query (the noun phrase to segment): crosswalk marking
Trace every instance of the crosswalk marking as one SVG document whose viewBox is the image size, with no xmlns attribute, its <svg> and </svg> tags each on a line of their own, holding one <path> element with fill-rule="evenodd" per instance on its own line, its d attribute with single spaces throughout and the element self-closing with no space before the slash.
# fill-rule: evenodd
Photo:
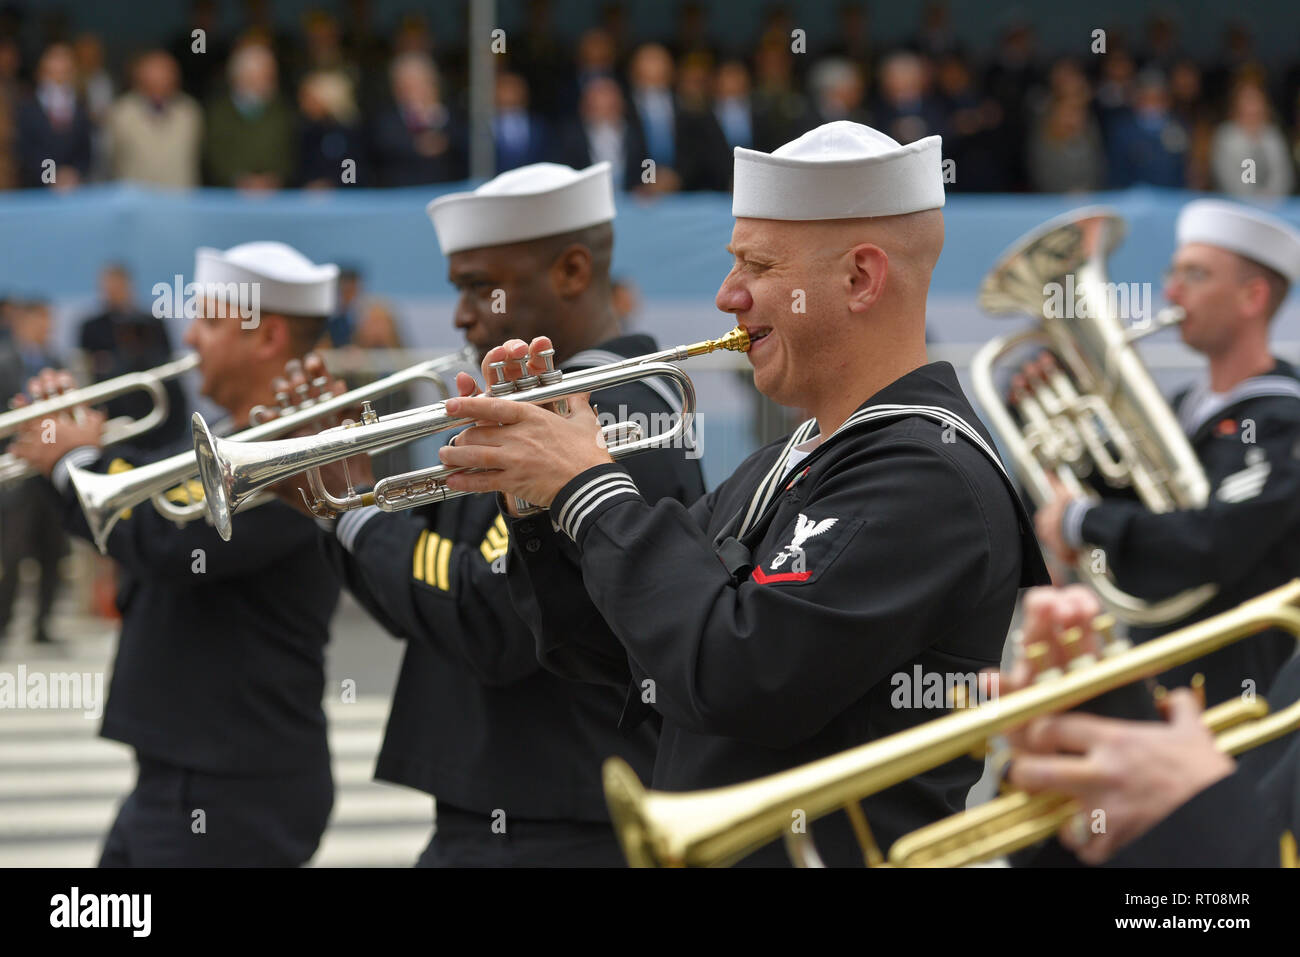
<svg viewBox="0 0 1300 957">
<path fill-rule="evenodd" d="M 0 710 L 0 867 L 87 867 L 96 864 L 102 839 L 135 778 L 130 748 L 98 737 L 99 721 L 70 711 Z M 428 841 L 432 828 L 433 800 L 425 794 L 371 780 L 375 758 L 381 742 L 389 703 L 385 695 L 360 695 L 355 702 L 327 701 L 326 708 L 336 793 L 330 823 L 312 865 L 317 866 L 411 866 Z M 59 661 L 57 670 L 78 670 L 75 662 Z"/>
</svg>

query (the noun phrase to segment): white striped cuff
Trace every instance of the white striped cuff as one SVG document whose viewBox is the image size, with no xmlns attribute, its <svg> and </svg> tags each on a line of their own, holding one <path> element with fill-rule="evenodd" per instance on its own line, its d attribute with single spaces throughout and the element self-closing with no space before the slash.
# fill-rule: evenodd
<svg viewBox="0 0 1300 957">
<path fill-rule="evenodd" d="M 643 501 L 636 485 L 626 472 L 615 466 L 598 466 L 573 481 L 580 483 L 566 496 L 563 490 L 551 507 L 552 521 L 555 526 L 577 544 L 584 522 L 609 507 L 622 501 Z M 598 470 L 598 474 L 587 478 L 590 473 Z"/>
<path fill-rule="evenodd" d="M 73 464 L 82 468 L 86 467 L 97 460 L 101 454 L 100 450 L 93 446 L 82 446 L 73 449 L 64 455 L 56 464 L 51 473 L 50 480 L 61 495 L 66 491 L 70 478 L 68 474 L 68 465 Z"/>
<path fill-rule="evenodd" d="M 1087 513 L 1096 504 L 1084 499 L 1075 499 L 1067 505 L 1062 517 L 1062 536 L 1067 545 L 1075 549 L 1082 548 L 1085 544 L 1082 537 L 1082 525 Z"/>
<path fill-rule="evenodd" d="M 341 545 L 350 553 L 352 553 L 361 530 L 367 523 L 383 512 L 377 506 L 365 506 L 346 511 L 336 520 L 328 520 L 333 525 L 336 536 Z"/>
</svg>

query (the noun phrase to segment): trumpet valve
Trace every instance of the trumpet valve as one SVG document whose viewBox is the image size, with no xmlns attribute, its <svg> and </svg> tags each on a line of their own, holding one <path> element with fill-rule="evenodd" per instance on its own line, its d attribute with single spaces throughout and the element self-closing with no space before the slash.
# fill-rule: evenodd
<svg viewBox="0 0 1300 957">
<path fill-rule="evenodd" d="M 540 380 L 538 376 L 532 374 L 529 368 L 529 357 L 524 357 L 513 361 L 517 362 L 520 368 L 520 377 L 514 381 L 514 387 L 516 391 L 524 391 L 534 388 L 539 384 Z"/>
<path fill-rule="evenodd" d="M 497 381 L 489 385 L 489 395 L 494 396 L 500 396 L 508 394 L 514 391 L 514 385 L 506 379 L 506 363 L 501 361 L 490 363 L 489 367 L 496 377 Z"/>
<path fill-rule="evenodd" d="M 362 424 L 369 425 L 377 424 L 379 420 L 378 414 L 374 410 L 371 400 L 365 400 L 362 407 L 361 418 Z"/>
</svg>

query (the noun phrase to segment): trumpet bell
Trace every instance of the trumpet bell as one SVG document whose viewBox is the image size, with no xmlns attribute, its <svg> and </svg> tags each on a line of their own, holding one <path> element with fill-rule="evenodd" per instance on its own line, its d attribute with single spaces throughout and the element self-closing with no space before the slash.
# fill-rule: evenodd
<svg viewBox="0 0 1300 957">
<path fill-rule="evenodd" d="M 231 459 L 219 450 L 218 441 L 223 445 L 239 445 L 234 442 L 222 442 L 213 436 L 201 414 L 195 413 L 192 418 L 192 425 L 195 457 L 204 493 L 209 518 L 223 541 L 230 541 L 233 528 L 232 516 L 234 511 L 232 479 L 227 468 Z"/>
</svg>

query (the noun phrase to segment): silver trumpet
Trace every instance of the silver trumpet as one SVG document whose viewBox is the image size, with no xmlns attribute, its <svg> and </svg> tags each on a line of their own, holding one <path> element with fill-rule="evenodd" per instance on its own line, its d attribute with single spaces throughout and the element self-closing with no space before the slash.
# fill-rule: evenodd
<svg viewBox="0 0 1300 957">
<path fill-rule="evenodd" d="M 446 478 L 458 470 L 441 465 L 391 476 L 377 482 L 372 492 L 357 492 L 350 482 L 343 496 L 333 496 L 324 489 L 317 469 L 362 453 L 398 445 L 473 423 L 473 419 L 448 415 L 444 401 L 382 417 L 366 407 L 359 422 L 330 428 L 314 436 L 255 443 L 214 438 L 200 414 L 193 417 L 195 448 L 210 521 L 225 540 L 230 538 L 233 514 L 250 497 L 269 486 L 306 471 L 315 500 L 307 500 L 315 513 L 326 517 L 370 504 L 391 512 L 471 494 L 447 489 Z M 506 382 L 505 363 L 492 364 L 498 380 L 488 387 L 489 396 L 548 406 L 565 415 L 567 397 L 639 380 L 665 378 L 675 386 L 682 400 L 682 412 L 670 429 L 647 437 L 631 422 L 606 426 L 604 434 L 615 459 L 668 444 L 688 433 L 695 411 L 695 392 L 689 376 L 671 363 L 720 350 L 747 352 L 750 338 L 743 328 L 735 328 L 719 339 L 703 341 L 568 374 L 554 368 L 552 355 L 543 355 L 547 371 L 531 376 L 523 359 L 523 378 Z M 621 433 L 623 441 L 609 441 L 610 433 Z"/>
<path fill-rule="evenodd" d="M 200 471 L 194 451 L 188 451 L 117 474 L 104 474 L 69 465 L 68 472 L 93 538 L 102 553 L 106 550 L 109 534 L 124 512 L 149 500 L 160 513 L 178 523 L 185 523 L 206 515 L 208 510 L 201 499 L 181 504 L 170 501 L 166 494 L 178 486 L 185 488 L 199 476 Z M 442 375 L 453 368 L 473 366 L 474 351 L 467 347 L 459 352 L 420 363 L 338 396 L 300 403 L 272 419 L 250 427 L 222 441 L 229 446 L 276 438 L 421 381 L 433 384 L 444 397 L 451 395 Z M 247 508 L 273 499 L 267 494 L 242 503 Z M 229 539 L 229 528 L 222 538 Z"/>
<path fill-rule="evenodd" d="M 169 401 L 165 385 L 167 381 L 189 372 L 198 365 L 198 356 L 192 353 L 146 371 L 129 373 L 45 399 L 0 414 L 0 439 L 9 437 L 28 424 L 84 406 L 98 405 L 138 390 L 148 393 L 153 401 L 153 407 L 148 414 L 138 419 L 123 417 L 109 420 L 104 424 L 101 434 L 103 445 L 116 444 L 146 433 L 164 423 L 169 411 Z M 10 452 L 0 455 L 0 488 L 35 474 L 30 465 Z"/>
</svg>

